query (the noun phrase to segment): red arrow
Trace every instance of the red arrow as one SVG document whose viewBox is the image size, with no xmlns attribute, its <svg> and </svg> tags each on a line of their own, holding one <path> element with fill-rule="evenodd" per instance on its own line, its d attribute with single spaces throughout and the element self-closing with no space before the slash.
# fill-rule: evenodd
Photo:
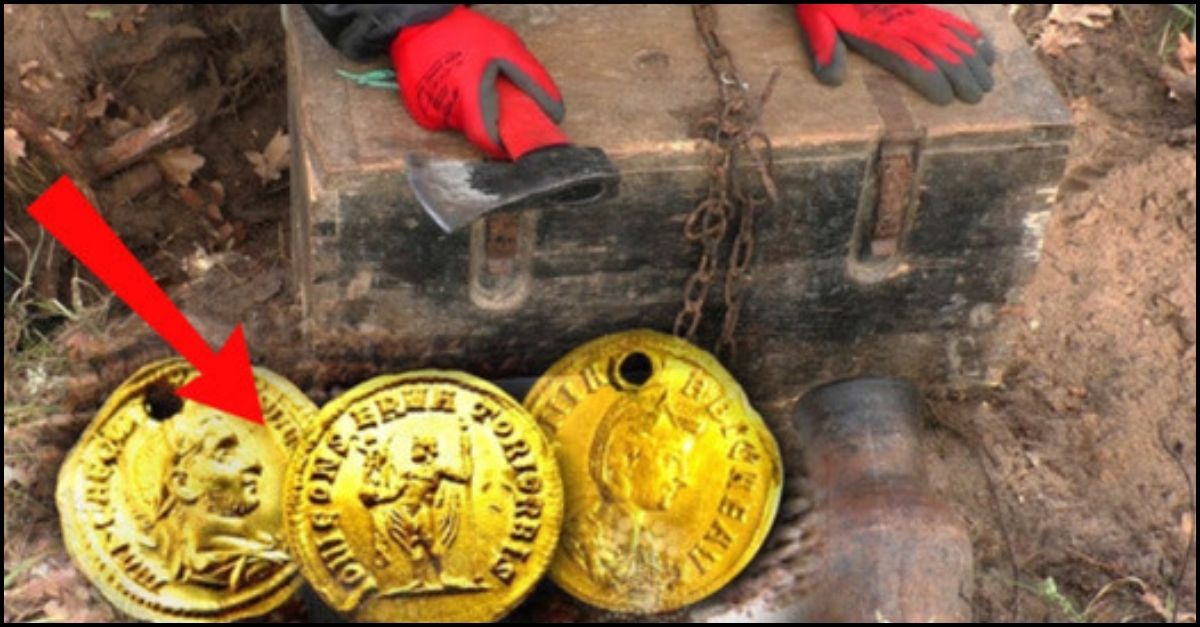
<svg viewBox="0 0 1200 627">
<path fill-rule="evenodd" d="M 170 345 L 199 371 L 199 376 L 175 392 L 181 396 L 259 424 L 264 422 L 241 325 L 236 327 L 220 351 L 215 353 L 70 180 L 63 175 L 28 208 L 28 212 L 70 252 L 74 255 Z"/>
</svg>

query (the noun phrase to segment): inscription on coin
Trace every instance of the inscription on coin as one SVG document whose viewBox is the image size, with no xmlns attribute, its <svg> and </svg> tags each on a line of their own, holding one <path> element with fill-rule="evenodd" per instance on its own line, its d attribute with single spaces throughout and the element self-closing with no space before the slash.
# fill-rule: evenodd
<svg viewBox="0 0 1200 627">
<path fill-rule="evenodd" d="M 61 468 L 56 495 L 68 548 L 77 564 L 108 599 L 130 615 L 147 620 L 232 620 L 265 614 L 291 595 L 299 584 L 295 565 L 283 547 L 281 501 L 285 441 L 301 439 L 302 425 L 314 419 L 317 408 L 291 384 L 264 369 L 254 370 L 266 426 L 257 426 L 202 405 L 177 399 L 170 416 L 156 416 L 148 401 L 156 390 L 175 390 L 197 374 L 184 361 L 172 360 L 146 366 L 118 388 L 90 425 Z"/>
<path fill-rule="evenodd" d="M 541 433 L 521 405 L 486 382 L 461 373 L 424 371 L 374 379 L 349 391 L 324 408 L 302 454 L 289 466 L 286 502 L 288 533 L 307 577 L 329 605 L 360 620 L 493 620 L 507 612 L 528 593 L 550 561 L 561 521 L 561 488 L 557 469 Z"/>
<path fill-rule="evenodd" d="M 781 467 L 775 442 L 737 384 L 712 357 L 681 340 L 650 331 L 637 331 L 604 337 L 580 347 L 551 367 L 529 394 L 524 403 L 556 445 L 567 498 L 563 536 L 550 573 L 555 582 L 576 597 L 605 609 L 640 612 L 663 612 L 700 600 L 732 579 L 752 559 L 773 521 L 781 486 Z"/>
</svg>

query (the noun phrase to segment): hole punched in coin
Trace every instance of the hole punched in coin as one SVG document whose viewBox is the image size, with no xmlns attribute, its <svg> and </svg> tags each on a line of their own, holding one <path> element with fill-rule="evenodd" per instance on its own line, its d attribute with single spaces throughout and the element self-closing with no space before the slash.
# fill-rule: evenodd
<svg viewBox="0 0 1200 627">
<path fill-rule="evenodd" d="M 635 351 L 624 356 L 617 364 L 617 380 L 621 382 L 623 388 L 630 389 L 639 387 L 647 382 L 654 374 L 653 363 L 647 355 L 639 351 Z"/>
<path fill-rule="evenodd" d="M 167 383 L 159 381 L 148 386 L 145 393 L 144 406 L 147 413 L 151 418 L 157 421 L 164 421 L 179 413 L 183 409 L 184 400 L 176 394 L 174 389 Z"/>
</svg>

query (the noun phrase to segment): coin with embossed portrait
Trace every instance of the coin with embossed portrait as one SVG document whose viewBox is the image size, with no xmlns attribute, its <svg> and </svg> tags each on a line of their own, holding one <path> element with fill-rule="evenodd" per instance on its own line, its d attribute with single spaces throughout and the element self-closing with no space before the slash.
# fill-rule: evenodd
<svg viewBox="0 0 1200 627">
<path fill-rule="evenodd" d="M 329 606 L 356 620 L 384 622 L 435 621 L 485 621 L 499 619 L 527 596 L 548 566 L 558 538 L 563 508 L 559 472 L 543 435 L 522 405 L 494 385 L 465 373 L 429 370 L 375 378 L 351 389 L 321 408 L 315 427 L 287 470 L 284 505 L 286 534 L 306 579 Z"/>
<path fill-rule="evenodd" d="M 96 415 L 60 468 L 56 493 L 66 547 L 79 568 L 113 605 L 137 619 L 159 621 L 227 621 L 262 616 L 290 598 L 301 583 L 296 566 L 285 548 L 282 531 L 282 487 L 288 452 L 301 444 L 304 428 L 315 419 L 317 408 L 301 391 L 281 377 L 262 368 L 253 369 L 265 424 L 258 425 L 174 395 L 174 391 L 199 375 L 187 362 L 175 359 L 148 364 L 119 386 Z"/>
<path fill-rule="evenodd" d="M 644 613 L 669 611 L 698 601 L 722 588 L 746 566 L 762 543 L 774 520 L 782 484 L 782 470 L 777 444 L 739 385 L 711 355 L 680 339 L 653 331 L 639 330 L 605 336 L 577 348 L 552 366 L 529 393 L 524 402 L 555 447 L 566 494 L 562 538 L 550 571 L 553 581 L 576 598 L 608 610 Z"/>
</svg>

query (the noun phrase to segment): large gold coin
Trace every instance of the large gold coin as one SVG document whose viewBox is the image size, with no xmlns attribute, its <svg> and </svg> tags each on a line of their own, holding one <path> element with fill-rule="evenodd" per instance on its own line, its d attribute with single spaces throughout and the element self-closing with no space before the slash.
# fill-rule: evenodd
<svg viewBox="0 0 1200 627">
<path fill-rule="evenodd" d="M 78 567 L 115 606 L 137 619 L 163 621 L 226 621 L 261 616 L 288 599 L 301 584 L 296 566 L 285 549 L 282 533 L 282 486 L 288 451 L 302 443 L 304 426 L 315 418 L 317 407 L 290 382 L 262 368 L 253 369 L 266 426 L 257 425 L 172 394 L 198 374 L 183 360 L 158 361 L 139 370 L 112 394 L 69 454 L 59 473 L 56 496 L 66 546 Z"/>
<path fill-rule="evenodd" d="M 461 372 L 421 371 L 375 378 L 350 390 L 323 407 L 302 451 L 288 468 L 285 489 L 286 533 L 307 580 L 330 606 L 361 621 L 485 621 L 500 618 L 524 598 L 542 576 L 552 556 L 561 526 L 562 496 L 559 473 L 544 436 L 521 405 L 492 384 Z"/>
<path fill-rule="evenodd" d="M 774 519 L 780 496 L 782 473 L 777 444 L 737 383 L 712 356 L 682 340 L 652 331 L 641 330 L 605 336 L 579 347 L 552 366 L 530 392 L 524 402 L 554 444 L 563 477 L 566 506 L 562 539 L 550 570 L 552 579 L 573 596 L 607 610 L 634 612 L 664 612 L 695 602 L 720 589 L 744 568 L 761 545 Z"/>
</svg>

